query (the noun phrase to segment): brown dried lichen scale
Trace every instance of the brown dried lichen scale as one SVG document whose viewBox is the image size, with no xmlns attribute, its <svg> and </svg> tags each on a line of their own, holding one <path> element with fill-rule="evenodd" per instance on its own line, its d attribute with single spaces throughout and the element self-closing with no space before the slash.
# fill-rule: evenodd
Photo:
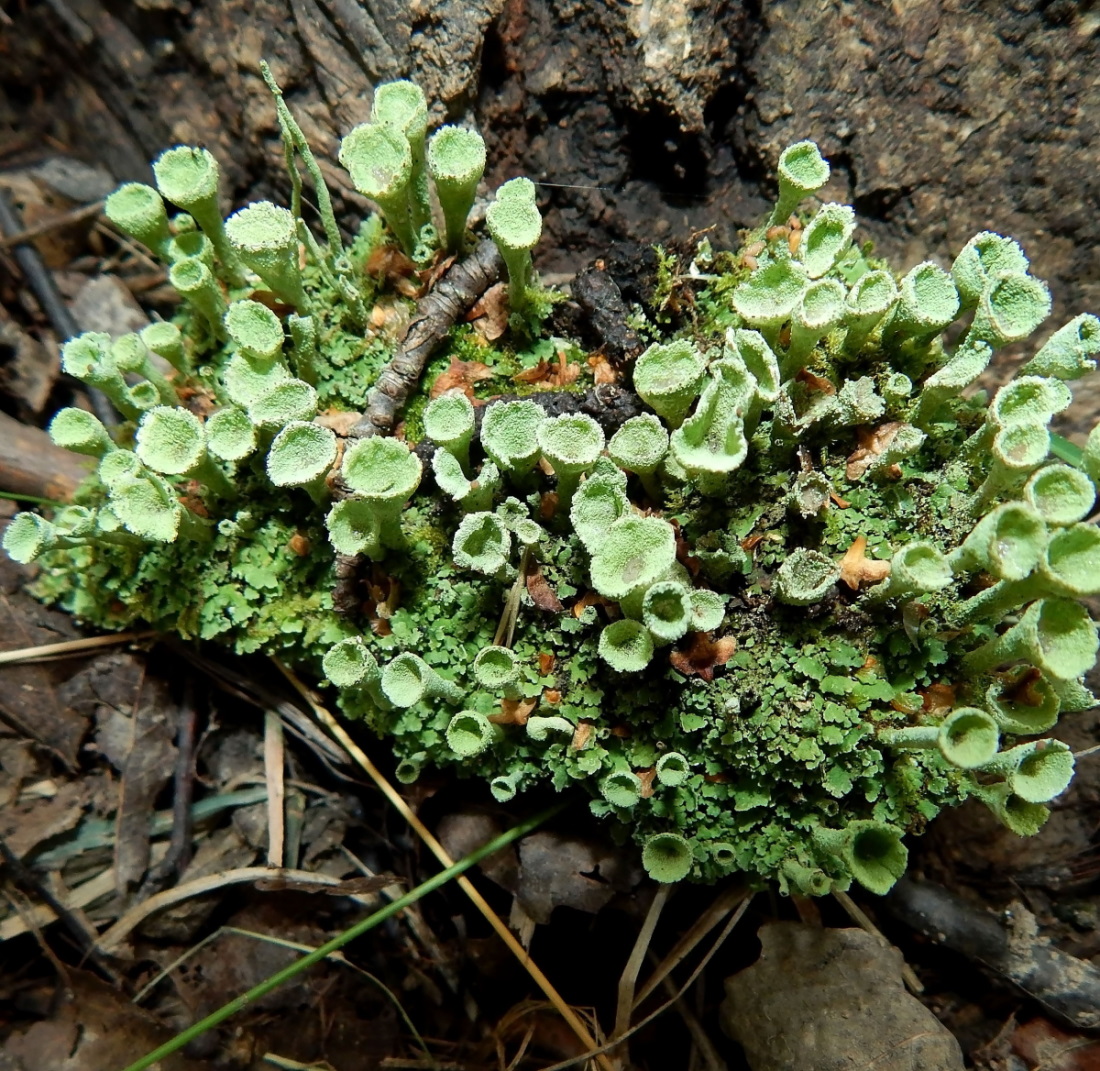
<svg viewBox="0 0 1100 1071">
<path fill-rule="evenodd" d="M 450 329 L 500 277 L 502 264 L 499 252 L 492 240 L 484 239 L 467 259 L 453 266 L 419 305 L 417 315 L 409 324 L 394 356 L 383 369 L 369 396 L 367 410 L 349 430 L 349 437 L 362 438 L 392 434 L 398 413 L 416 387 L 429 358 L 445 340 Z M 362 555 L 335 554 L 333 608 L 339 614 L 350 615 L 356 611 L 360 602 L 358 591 Z M 348 489 L 338 477 L 332 484 L 333 497 L 338 500 L 348 496 Z"/>
</svg>

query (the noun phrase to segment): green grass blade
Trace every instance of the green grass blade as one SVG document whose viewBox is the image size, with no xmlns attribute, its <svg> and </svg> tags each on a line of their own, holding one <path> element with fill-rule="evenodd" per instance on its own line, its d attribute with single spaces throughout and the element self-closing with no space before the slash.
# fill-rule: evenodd
<svg viewBox="0 0 1100 1071">
<path fill-rule="evenodd" d="M 500 835 L 418 886 L 400 898 L 388 904 L 341 934 L 221 1007 L 127 1067 L 123 1071 L 145 1071 L 162 1059 L 178 1051 L 202 1034 L 277 988 L 347 944 L 466 871 L 484 858 L 535 829 L 564 808 L 563 803 L 543 811 Z"/>
</svg>

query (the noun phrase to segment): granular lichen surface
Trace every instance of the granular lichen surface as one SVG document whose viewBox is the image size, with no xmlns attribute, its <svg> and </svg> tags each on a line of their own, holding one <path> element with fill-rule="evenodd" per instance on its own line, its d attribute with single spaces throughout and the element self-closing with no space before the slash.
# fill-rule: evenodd
<svg viewBox="0 0 1100 1071">
<path fill-rule="evenodd" d="M 349 435 L 416 304 L 449 250 L 461 259 L 472 241 L 462 230 L 485 159 L 476 134 L 425 136 L 415 87 L 395 82 L 340 151 L 352 178 L 379 207 L 346 251 L 328 217 L 323 244 L 302 222 L 298 170 L 289 210 L 261 202 L 222 222 L 210 154 L 175 148 L 157 162 L 159 191 L 131 184 L 114 197 L 112 220 L 167 261 L 185 302 L 174 323 L 119 340 L 89 334 L 66 344 L 66 370 L 109 394 L 122 418 L 109 430 L 71 409 L 54 418 L 54 440 L 101 460 L 74 505 L 52 516 L 20 515 L 4 542 L 13 557 L 41 562 L 37 592 L 101 628 L 147 622 L 160 631 L 278 657 L 332 686 L 339 708 L 393 748 L 398 779 L 409 784 L 431 766 L 483 781 L 485 796 L 504 804 L 540 784 L 584 795 L 620 841 L 634 840 L 655 879 L 711 881 L 734 872 L 813 896 L 857 882 L 883 893 L 906 868 L 905 835 L 920 833 L 941 809 L 976 796 L 1016 833 L 1034 833 L 1072 776 L 1073 755 L 1046 735 L 1061 714 L 1093 703 L 1080 680 L 1097 658 L 1096 630 L 1079 600 L 1100 590 L 1100 532 L 1089 522 L 1100 477 L 1100 432 L 1079 449 L 1048 431 L 1100 346 L 1100 321 L 1081 315 L 1053 335 L 993 398 L 972 388 L 998 348 L 1024 342 L 1049 314 L 1050 297 L 1015 241 L 985 231 L 947 269 L 928 262 L 896 273 L 859 243 L 852 209 L 808 200 L 828 179 L 828 165 L 809 141 L 782 154 L 776 210 L 732 252 L 659 250 L 653 298 L 624 312 L 644 351 L 613 363 L 552 330 L 561 297 L 539 287 L 530 255 L 541 229 L 535 186 L 517 179 L 498 189 L 487 219 L 507 270 L 508 321 L 487 334 L 457 323 L 406 402 L 397 437 Z M 608 374 L 638 397 L 631 419 L 590 411 Z M 320 181 L 309 148 L 277 95 L 288 156 Z M 333 607 L 338 555 L 358 571 L 351 614 Z M 433 225 L 429 178 L 443 210 Z M 184 214 L 167 219 L 168 193 Z"/>
</svg>

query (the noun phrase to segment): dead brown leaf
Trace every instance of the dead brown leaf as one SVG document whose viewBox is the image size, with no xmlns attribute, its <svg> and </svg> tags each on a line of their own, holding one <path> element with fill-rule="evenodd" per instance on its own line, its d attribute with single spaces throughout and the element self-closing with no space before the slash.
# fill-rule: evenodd
<svg viewBox="0 0 1100 1071">
<path fill-rule="evenodd" d="M 564 607 L 551 586 L 540 571 L 527 572 L 526 581 L 527 590 L 537 608 L 547 612 L 559 613 L 563 611 Z M 549 656 L 552 665 L 554 656 Z M 543 656 L 540 654 L 540 664 Z"/>
<path fill-rule="evenodd" d="M 840 561 L 841 580 L 853 591 L 858 591 L 862 587 L 877 583 L 889 576 L 891 567 L 889 561 L 868 559 L 866 555 L 867 539 L 863 536 L 858 536 Z"/>
<path fill-rule="evenodd" d="M 874 428 L 860 427 L 856 429 L 858 444 L 857 449 L 847 458 L 846 475 L 848 480 L 853 481 L 862 477 L 877 457 L 881 456 L 903 426 L 902 422 L 891 421 Z"/>
<path fill-rule="evenodd" d="M 538 659 L 539 671 L 541 676 L 546 676 L 552 672 L 556 663 L 556 658 L 554 654 L 546 652 L 539 652 Z"/>
<path fill-rule="evenodd" d="M 411 259 L 395 245 L 387 243 L 374 249 L 368 258 L 365 268 L 366 274 L 383 278 L 386 289 L 392 289 L 398 279 L 406 279 L 415 274 L 415 266 Z"/>
<path fill-rule="evenodd" d="M 827 378 L 821 377 L 803 367 L 794 377 L 796 381 L 805 385 L 808 391 L 831 395 L 836 393 L 836 388 Z"/>
<path fill-rule="evenodd" d="M 532 368 L 524 370 L 512 378 L 514 382 L 530 385 L 543 389 L 558 389 L 574 383 L 579 377 L 581 369 L 580 365 L 567 360 L 564 351 L 558 351 L 555 364 L 548 362 L 544 359 Z"/>
<path fill-rule="evenodd" d="M 489 722 L 500 725 L 509 725 L 526 726 L 529 717 L 538 705 L 538 699 L 530 697 L 526 697 L 518 700 L 505 698 L 501 700 L 501 713 L 488 716 Z"/>
<path fill-rule="evenodd" d="M 587 358 L 586 362 L 592 371 L 594 385 L 609 384 L 616 384 L 619 380 L 619 374 L 606 357 L 600 352 Z"/>
<path fill-rule="evenodd" d="M 644 799 L 652 797 L 653 793 L 653 784 L 656 773 L 656 766 L 649 768 L 635 771 L 635 773 L 641 783 L 640 797 Z"/>
<path fill-rule="evenodd" d="M 434 399 L 451 389 L 461 389 L 470 400 L 475 400 L 473 390 L 475 384 L 492 378 L 493 373 L 489 367 L 483 363 L 474 361 L 463 361 L 453 357 L 449 367 L 438 376 L 430 391 L 430 397 Z"/>
<path fill-rule="evenodd" d="M 507 330 L 510 312 L 510 307 L 507 300 L 507 289 L 505 284 L 499 283 L 489 288 L 470 310 L 466 317 L 467 321 L 472 323 L 475 331 L 485 342 L 492 342 L 502 337 Z"/>
<path fill-rule="evenodd" d="M 592 737 L 594 730 L 594 723 L 586 720 L 582 720 L 578 722 L 571 743 L 572 750 L 582 751 Z"/>
<path fill-rule="evenodd" d="M 943 683 L 935 683 L 918 692 L 922 698 L 922 709 L 924 713 L 936 715 L 947 713 L 954 708 L 956 701 L 956 690 L 955 686 Z"/>
<path fill-rule="evenodd" d="M 697 675 L 705 682 L 713 681 L 715 669 L 726 664 L 736 651 L 737 647 L 736 639 L 729 637 L 725 637 L 715 640 L 710 633 L 690 633 L 686 648 L 674 649 L 668 657 L 673 668 L 685 676 Z"/>
</svg>

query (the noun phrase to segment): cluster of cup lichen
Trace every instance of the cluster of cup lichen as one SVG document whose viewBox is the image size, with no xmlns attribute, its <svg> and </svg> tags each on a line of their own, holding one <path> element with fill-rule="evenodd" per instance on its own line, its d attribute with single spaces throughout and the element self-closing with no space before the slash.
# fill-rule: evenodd
<svg viewBox="0 0 1100 1071">
<path fill-rule="evenodd" d="M 1100 477 L 1100 431 L 1080 451 L 1048 430 L 1100 346 L 1100 320 L 1082 315 L 1055 333 L 993 400 L 967 392 L 998 348 L 1025 340 L 1049 313 L 1049 295 L 1015 241 L 987 232 L 971 240 L 948 271 L 924 262 L 898 278 L 853 244 L 854 212 L 842 204 L 794 214 L 829 176 L 813 143 L 793 145 L 780 159 L 778 206 L 735 257 L 701 246 L 683 276 L 695 290 L 694 317 L 672 328 L 660 308 L 634 308 L 633 327 L 652 343 L 624 373 L 648 411 L 609 427 L 567 404 L 553 417 L 532 399 L 490 400 L 480 415 L 463 389 L 443 393 L 421 412 L 429 453 L 393 437 L 340 441 L 323 406 L 348 402 L 349 382 L 369 386 L 390 349 L 367 328 L 380 289 L 363 271 L 370 250 L 389 239 L 426 264 L 439 246 L 461 255 L 485 152 L 474 132 L 445 127 L 426 142 L 427 110 L 411 84 L 380 87 L 372 121 L 347 135 L 340 159 L 381 212 L 346 253 L 312 154 L 277 94 L 294 191 L 290 209 L 256 203 L 222 222 L 213 158 L 197 149 L 173 148 L 154 164 L 158 187 L 124 186 L 107 205 L 114 222 L 166 259 L 185 306 L 177 320 L 119 340 L 87 334 L 65 344 L 65 369 L 108 394 L 122 418 L 109 430 L 83 409 L 63 410 L 50 427 L 56 442 L 100 459 L 80 502 L 47 518 L 20 514 L 4 544 L 20 560 L 42 559 L 41 592 L 108 628 L 145 620 L 160 629 L 278 655 L 319 672 L 338 690 L 340 707 L 392 743 L 403 783 L 434 765 L 481 777 L 499 803 L 541 783 L 584 786 L 619 838 L 637 841 L 647 870 L 659 881 L 710 880 L 736 871 L 814 896 L 856 881 L 884 893 L 907 865 L 902 835 L 918 831 L 943 807 L 976 796 L 1017 833 L 1035 832 L 1072 776 L 1073 754 L 1045 734 L 1061 713 L 1093 702 L 1080 680 L 1097 658 L 1096 629 L 1077 598 L 1100 591 L 1100 532 L 1088 522 Z M 517 179 L 498 190 L 486 222 L 506 261 L 515 330 L 540 306 L 529 255 L 540 229 L 532 184 Z M 361 619 L 332 611 L 333 551 L 369 559 L 369 605 Z M 303 225 L 296 155 L 313 177 L 327 245 Z M 164 199 L 187 211 L 169 223 Z"/>
</svg>

